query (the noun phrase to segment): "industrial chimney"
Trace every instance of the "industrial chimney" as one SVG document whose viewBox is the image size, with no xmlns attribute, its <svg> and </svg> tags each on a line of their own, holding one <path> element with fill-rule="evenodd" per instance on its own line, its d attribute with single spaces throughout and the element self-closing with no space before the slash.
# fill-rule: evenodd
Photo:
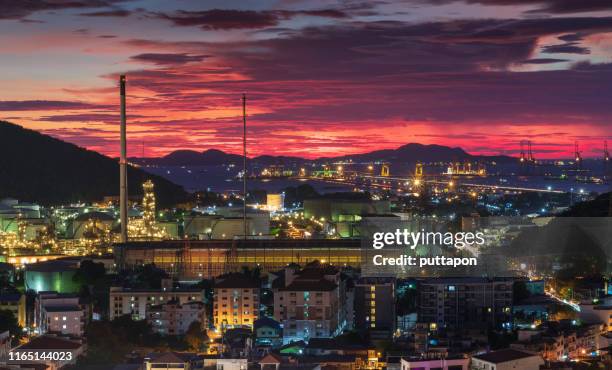
<svg viewBox="0 0 612 370">
<path fill-rule="evenodd" d="M 121 242 L 123 243 L 127 242 L 128 237 L 127 233 L 128 215 L 127 207 L 128 205 L 127 182 L 127 154 L 126 131 L 126 100 L 125 75 L 121 75 L 120 78 L 120 145 L 120 210 L 121 236 Z"/>
</svg>

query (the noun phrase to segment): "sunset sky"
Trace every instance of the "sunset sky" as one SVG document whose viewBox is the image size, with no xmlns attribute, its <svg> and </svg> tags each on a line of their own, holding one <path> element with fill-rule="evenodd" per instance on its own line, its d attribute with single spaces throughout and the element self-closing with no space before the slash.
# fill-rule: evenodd
<svg viewBox="0 0 612 370">
<path fill-rule="evenodd" d="M 612 0 L 348 0 L 330 1 L 312 0 L 242 1 L 0 0 L 0 118 L 112 156 L 118 153 L 118 74 L 127 74 L 129 156 L 159 156 L 178 149 L 202 150 L 215 148 L 231 152 L 241 152 L 241 93 L 248 94 L 249 153 L 312 157 L 346 154 L 395 147 L 411 142 L 459 146 L 474 154 L 518 154 L 520 140 L 533 140 L 536 158 L 570 157 L 577 139 L 585 156 L 602 156 L 603 139 L 612 140 Z"/>
</svg>

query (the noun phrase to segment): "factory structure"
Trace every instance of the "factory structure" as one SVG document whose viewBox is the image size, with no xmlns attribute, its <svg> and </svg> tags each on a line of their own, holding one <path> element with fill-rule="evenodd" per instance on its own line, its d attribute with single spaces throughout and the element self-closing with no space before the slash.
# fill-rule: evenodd
<svg viewBox="0 0 612 370">
<path fill-rule="evenodd" d="M 217 277 L 225 273 L 239 271 L 242 266 L 253 268 L 259 267 L 264 272 L 275 271 L 283 268 L 290 264 L 304 265 L 310 262 L 319 261 L 333 265 L 359 267 L 362 261 L 362 248 L 359 240 L 355 239 L 275 239 L 269 240 L 247 239 L 235 239 L 233 240 L 191 240 L 136 242 L 119 243 L 114 246 L 114 254 L 117 267 L 121 270 L 152 263 L 165 271 L 173 278 L 184 281 L 193 281 Z"/>
</svg>

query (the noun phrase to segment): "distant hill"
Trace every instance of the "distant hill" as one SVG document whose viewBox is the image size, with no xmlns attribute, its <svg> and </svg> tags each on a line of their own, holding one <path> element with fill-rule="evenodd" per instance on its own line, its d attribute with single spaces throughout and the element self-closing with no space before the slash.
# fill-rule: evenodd
<svg viewBox="0 0 612 370">
<path fill-rule="evenodd" d="M 362 162 L 385 161 L 391 163 L 414 163 L 418 161 L 427 162 L 472 160 L 485 160 L 503 162 L 511 162 L 516 160 L 506 156 L 496 156 L 492 157 L 482 156 L 474 156 L 457 147 L 453 148 L 439 145 L 426 145 L 414 143 L 410 143 L 395 149 L 384 149 L 361 154 L 357 154 L 334 157 L 324 157 L 312 160 L 298 157 L 265 155 L 252 158 L 249 158 L 249 163 L 262 165 L 277 164 L 297 164 L 305 162 L 326 162 L 347 161 Z M 132 162 L 140 164 L 176 166 L 191 165 L 207 165 L 238 164 L 242 163 L 242 155 L 231 154 L 215 149 L 210 149 L 203 152 L 184 150 L 175 151 L 163 157 L 157 158 L 130 158 Z"/>
<path fill-rule="evenodd" d="M 155 164 L 162 165 L 212 165 L 238 163 L 242 161 L 242 156 L 226 153 L 222 151 L 214 149 L 210 149 L 203 152 L 199 152 L 188 150 L 181 150 L 175 151 L 163 157 L 156 159 Z"/>
<path fill-rule="evenodd" d="M 560 216 L 565 217 L 612 217 L 612 200 L 610 199 L 612 196 L 611 192 L 601 194 L 596 198 L 592 200 L 578 203 L 574 205 L 569 209 L 562 213 Z"/>
<path fill-rule="evenodd" d="M 413 163 L 418 161 L 429 162 L 456 160 L 461 160 L 468 159 L 473 157 L 462 149 L 457 147 L 453 148 L 439 145 L 426 145 L 415 143 L 412 143 L 401 146 L 396 149 L 384 149 L 362 154 L 348 155 L 339 157 L 323 158 L 331 161 L 342 161 L 351 159 L 356 162 L 367 162 L 380 160 L 392 163 Z"/>
<path fill-rule="evenodd" d="M 118 195 L 119 183 L 119 166 L 118 161 L 102 155 L 22 127 L 5 121 L 0 121 L 0 182 L 0 197 L 12 197 L 25 201 L 39 202 L 45 204 L 55 204 L 79 201 L 89 201 L 100 200 L 107 195 Z M 128 190 L 130 194 L 142 194 L 141 184 L 147 179 L 154 181 L 158 202 L 162 205 L 170 205 L 185 198 L 187 194 L 182 187 L 158 176 L 147 173 L 137 168 L 128 167 Z"/>
</svg>

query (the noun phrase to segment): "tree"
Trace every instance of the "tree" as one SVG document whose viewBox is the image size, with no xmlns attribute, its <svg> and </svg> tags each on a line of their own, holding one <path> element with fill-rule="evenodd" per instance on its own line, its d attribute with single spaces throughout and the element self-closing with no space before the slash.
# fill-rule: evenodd
<svg viewBox="0 0 612 370">
<path fill-rule="evenodd" d="M 140 270 L 138 270 L 136 275 L 138 282 L 144 285 L 145 287 L 155 289 L 160 289 L 162 279 L 166 279 L 170 277 L 165 271 L 159 268 L 153 264 L 148 264 L 143 266 Z"/>
<path fill-rule="evenodd" d="M 260 279 L 261 271 L 261 267 L 258 266 L 251 268 L 248 266 L 241 266 L 242 274 L 246 276 L 247 278 L 255 280 L 259 280 Z"/>
<path fill-rule="evenodd" d="M 17 318 L 14 315 L 10 310 L 0 310 L 0 332 L 8 331 L 13 337 L 13 344 L 16 344 L 22 336 L 22 328 L 19 326 Z"/>
<path fill-rule="evenodd" d="M 321 196 L 311 185 L 307 184 L 302 184 L 296 187 L 289 187 L 284 189 L 285 195 L 284 206 L 287 208 L 292 208 L 294 203 L 298 204 L 302 204 L 305 199 L 314 198 Z"/>
<path fill-rule="evenodd" d="M 526 283 L 523 281 L 518 281 L 514 283 L 513 292 L 513 299 L 514 303 L 518 303 L 525 299 L 529 298 L 531 294 L 527 287 Z"/>
<path fill-rule="evenodd" d="M 191 350 L 201 352 L 206 350 L 209 339 L 205 332 L 202 329 L 200 321 L 193 321 L 190 325 L 185 335 L 185 340 Z"/>
<path fill-rule="evenodd" d="M 94 285 L 100 280 L 104 278 L 106 271 L 103 263 L 96 263 L 90 260 L 85 260 L 81 262 L 81 263 L 72 280 L 83 285 Z"/>
</svg>

